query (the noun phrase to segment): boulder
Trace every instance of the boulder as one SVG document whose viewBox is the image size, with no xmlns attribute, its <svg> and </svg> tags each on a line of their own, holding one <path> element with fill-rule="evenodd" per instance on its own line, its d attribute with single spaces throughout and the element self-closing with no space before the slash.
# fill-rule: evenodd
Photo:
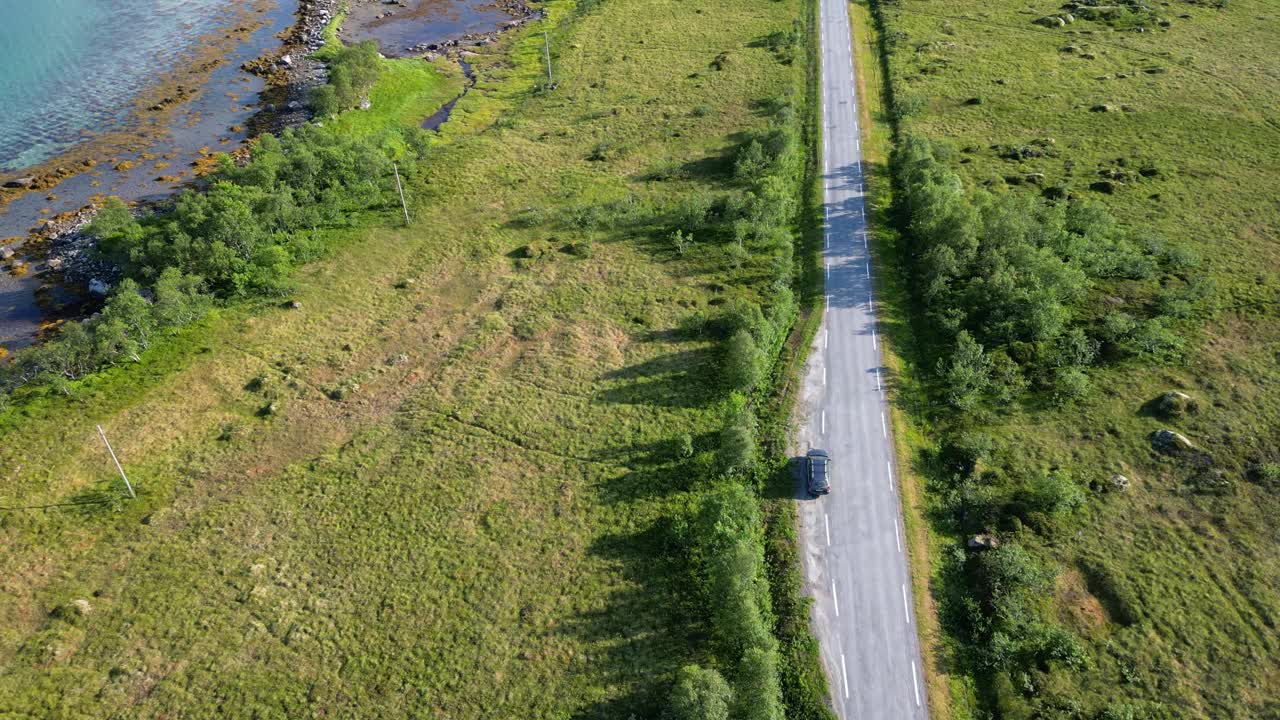
<svg viewBox="0 0 1280 720">
<path fill-rule="evenodd" d="M 1168 453 L 1175 453 L 1194 449 L 1194 445 L 1188 438 L 1181 434 L 1169 429 L 1161 429 L 1154 432 L 1151 437 L 1152 447 L 1158 451 Z"/>
<path fill-rule="evenodd" d="M 89 280 L 88 286 L 88 290 L 91 294 L 99 296 L 106 296 L 109 291 L 108 285 L 102 280 L 98 278 L 93 278 Z"/>
<path fill-rule="evenodd" d="M 1154 410 L 1163 417 L 1177 417 L 1197 411 L 1197 403 L 1190 395 L 1177 391 L 1171 391 L 1163 394 L 1154 401 Z"/>
<path fill-rule="evenodd" d="M 8 261 L 14 257 L 15 252 L 12 248 L 8 247 L 0 247 L 0 260 Z"/>
<path fill-rule="evenodd" d="M 1090 184 L 1089 189 L 1098 192 L 1106 194 L 1114 194 L 1123 183 L 1111 180 L 1101 180 Z"/>
<path fill-rule="evenodd" d="M 1032 21 L 1036 24 L 1044 27 L 1053 28 L 1059 28 L 1064 26 L 1068 23 L 1062 18 L 1057 16 L 1045 16 Z"/>
<path fill-rule="evenodd" d="M 993 535 L 984 533 L 971 536 L 966 540 L 966 546 L 971 550 L 987 550 L 999 547 L 1000 543 L 997 537 Z"/>
<path fill-rule="evenodd" d="M 1114 112 L 1118 109 L 1110 104 L 1097 104 L 1090 108 L 1090 112 L 1105 113 Z"/>
<path fill-rule="evenodd" d="M 1130 481 L 1126 476 L 1119 474 L 1114 474 L 1109 479 L 1109 484 L 1111 489 L 1119 492 L 1123 492 L 1128 490 L 1130 486 Z"/>
<path fill-rule="evenodd" d="M 35 177 L 23 177 L 7 181 L 4 185 L 5 188 L 16 189 L 26 189 L 32 187 L 35 183 Z"/>
</svg>

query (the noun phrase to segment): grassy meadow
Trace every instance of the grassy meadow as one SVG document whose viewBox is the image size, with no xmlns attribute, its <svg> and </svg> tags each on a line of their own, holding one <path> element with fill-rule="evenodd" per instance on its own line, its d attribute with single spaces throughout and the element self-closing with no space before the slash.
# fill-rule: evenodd
<svg viewBox="0 0 1280 720">
<path fill-rule="evenodd" d="M 749 132 L 765 127 L 775 99 L 804 103 L 805 55 L 787 63 L 769 35 L 789 31 L 808 8 L 796 0 L 760 3 L 605 0 L 587 7 L 548 3 L 556 87 L 543 86 L 542 33 L 513 33 L 473 62 L 479 76 L 406 188 L 413 224 L 399 228 L 397 202 L 316 231 L 327 257 L 303 267 L 288 298 L 227 303 L 145 351 L 139 363 L 120 363 L 3 410 L 0 428 L 0 717 L 253 717 L 621 718 L 658 716 L 679 667 L 719 664 L 709 641 L 709 599 L 697 588 L 685 538 L 689 516 L 706 494 L 727 412 L 717 343 L 681 330 L 732 298 L 766 299 L 774 257 L 704 236 L 673 244 L 671 215 L 685 198 L 735 188 L 733 158 Z M 349 111 L 332 122 L 357 135 L 371 123 L 412 123 L 455 95 L 462 81 L 455 69 L 399 60 L 371 91 L 374 112 Z M 94 428 L 103 425 L 139 493 L 128 502 Z"/>
<path fill-rule="evenodd" d="M 1063 718 L 1270 718 L 1280 712 L 1280 450 L 1280 392 L 1276 385 L 1280 324 L 1277 316 L 1280 161 L 1280 83 L 1271 61 L 1280 38 L 1280 13 L 1269 3 L 1255 1 L 1136 3 L 1071 11 L 1051 2 L 940 0 L 875 0 L 886 64 L 864 70 L 878 83 L 887 68 L 889 106 L 877 119 L 897 126 L 899 144 L 909 135 L 928 137 L 970 194 L 1034 198 L 1036 204 L 1093 203 L 1106 208 L 1128 238 L 1185 258 L 1185 271 L 1094 281 L 1075 312 L 1076 322 L 1101 338 L 1109 314 L 1173 307 L 1166 298 L 1193 281 L 1211 289 L 1193 311 L 1177 313 L 1159 356 L 1113 353 L 1106 338 L 1084 384 L 1068 393 L 1037 388 L 962 414 L 949 407 L 935 365 L 939 352 L 911 292 L 890 292 L 887 322 L 896 353 L 898 406 L 911 441 L 907 454 L 925 485 L 924 512 L 932 524 L 932 588 L 943 629 L 931 668 L 952 690 L 941 703 L 952 717 Z M 1065 478 L 1084 498 L 1052 521 L 1016 510 L 984 527 L 1004 541 L 1028 549 L 1047 572 L 1024 610 L 1067 631 L 1081 644 L 1082 656 L 1009 664 L 992 658 L 1000 647 L 966 645 L 974 610 L 958 579 L 974 555 L 960 549 L 967 534 L 953 519 L 958 493 L 1000 492 L 1035 477 Z M 881 259 L 901 291 L 915 259 L 904 236 L 887 232 L 881 239 Z M 984 444 L 959 485 L 946 454 L 977 438 Z M 1163 428 L 1186 435 L 1194 448 L 1164 453 L 1153 446 L 1153 433 Z M 1154 400 L 1169 392 L 1184 392 L 1191 400 L 1164 409 Z"/>
</svg>

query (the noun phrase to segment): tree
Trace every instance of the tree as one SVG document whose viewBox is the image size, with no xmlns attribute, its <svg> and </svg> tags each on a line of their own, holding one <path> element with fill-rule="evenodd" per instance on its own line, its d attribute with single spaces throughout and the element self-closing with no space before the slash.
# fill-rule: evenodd
<svg viewBox="0 0 1280 720">
<path fill-rule="evenodd" d="M 976 342 L 968 332 L 962 330 L 957 336 L 956 347 L 949 359 L 939 359 L 939 372 L 943 377 L 946 386 L 945 393 L 948 400 L 956 409 L 965 410 L 973 409 L 979 402 L 982 394 L 988 387 L 991 381 L 992 361 L 984 352 L 982 346 Z"/>
<path fill-rule="evenodd" d="M 1083 398 L 1088 392 L 1090 386 L 1087 374 L 1078 367 L 1061 367 L 1054 374 L 1054 399 L 1060 403 L 1068 403 Z"/>
<path fill-rule="evenodd" d="M 731 389 L 746 391 L 753 389 L 759 382 L 763 374 L 765 359 L 751 334 L 743 328 L 734 333 L 730 338 L 726 347 L 724 370 L 727 381 Z"/>
<path fill-rule="evenodd" d="M 1090 339 L 1081 328 L 1073 328 L 1057 338 L 1055 345 L 1054 364 L 1058 368 L 1073 367 L 1082 367 L 1090 365 L 1096 357 L 1099 349 L 1097 341 Z"/>
<path fill-rule="evenodd" d="M 320 117 L 326 117 L 337 114 L 342 109 L 339 104 L 336 91 L 333 85 L 327 84 L 313 88 L 310 92 L 309 104 L 315 116 Z"/>
<path fill-rule="evenodd" d="M 109 299 L 100 316 L 92 325 L 95 351 L 98 362 L 112 362 L 122 357 L 138 362 L 142 351 L 149 346 L 151 337 L 156 327 L 156 321 L 152 314 L 151 304 L 141 296 L 139 286 L 131 279 L 125 279 Z"/>
<path fill-rule="evenodd" d="M 777 670 L 777 653 L 771 637 L 768 642 L 749 648 L 744 652 L 738 671 L 738 680 L 736 686 L 736 716 L 748 720 L 782 720 L 784 716 Z"/>
<path fill-rule="evenodd" d="M 154 287 L 155 299 L 152 312 L 158 325 L 162 327 L 179 327 L 200 318 L 208 308 L 210 298 L 202 292 L 203 280 L 195 275 L 185 275 L 175 267 L 163 270 Z"/>
<path fill-rule="evenodd" d="M 718 464 L 725 474 L 749 470 L 754 465 L 757 451 L 754 435 L 750 428 L 744 424 L 734 423 L 726 426 L 720 434 L 720 447 L 718 453 Z"/>
<path fill-rule="evenodd" d="M 668 704 L 663 716 L 665 720 L 728 720 L 730 705 L 732 701 L 732 691 L 720 674 L 713 669 L 702 668 L 696 665 L 689 665 L 680 669 L 668 700 Z"/>
</svg>

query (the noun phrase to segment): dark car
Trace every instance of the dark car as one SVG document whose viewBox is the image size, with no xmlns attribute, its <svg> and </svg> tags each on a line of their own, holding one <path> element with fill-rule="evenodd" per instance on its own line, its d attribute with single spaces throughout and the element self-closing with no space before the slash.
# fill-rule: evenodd
<svg viewBox="0 0 1280 720">
<path fill-rule="evenodd" d="M 831 460 L 827 451 L 819 449 L 812 449 L 806 455 L 806 486 L 810 496 L 824 495 L 830 493 L 830 472 Z"/>
</svg>

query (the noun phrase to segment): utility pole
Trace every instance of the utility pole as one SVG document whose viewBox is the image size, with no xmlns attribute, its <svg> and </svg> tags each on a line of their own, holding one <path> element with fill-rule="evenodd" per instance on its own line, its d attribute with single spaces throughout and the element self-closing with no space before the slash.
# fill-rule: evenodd
<svg viewBox="0 0 1280 720">
<path fill-rule="evenodd" d="M 547 31 L 544 29 L 544 55 L 547 67 L 548 79 L 548 85 L 553 85 L 554 83 L 550 58 L 549 53 L 549 37 Z"/>
<path fill-rule="evenodd" d="M 406 228 L 410 223 L 409 216 L 399 174 L 398 173 L 398 167 L 397 163 L 393 162 L 393 169 L 395 173 L 397 188 L 402 206 L 405 224 Z"/>
<path fill-rule="evenodd" d="M 110 455 L 124 482 L 130 498 L 137 498 L 128 478 L 112 448 L 102 428 L 98 424 L 97 429 L 102 439 L 108 450 Z"/>
</svg>

